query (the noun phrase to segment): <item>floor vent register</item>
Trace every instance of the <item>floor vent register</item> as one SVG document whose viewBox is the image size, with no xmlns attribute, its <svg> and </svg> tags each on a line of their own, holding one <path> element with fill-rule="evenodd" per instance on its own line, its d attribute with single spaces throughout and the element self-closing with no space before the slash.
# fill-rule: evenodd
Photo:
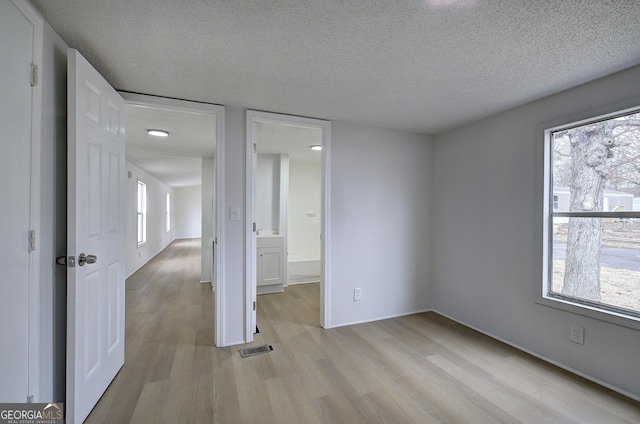
<svg viewBox="0 0 640 424">
<path fill-rule="evenodd" d="M 242 358 L 244 358 L 261 354 L 266 353 L 273 351 L 273 346 L 265 344 L 265 345 L 254 346 L 241 349 L 240 350 L 240 354 Z"/>
</svg>

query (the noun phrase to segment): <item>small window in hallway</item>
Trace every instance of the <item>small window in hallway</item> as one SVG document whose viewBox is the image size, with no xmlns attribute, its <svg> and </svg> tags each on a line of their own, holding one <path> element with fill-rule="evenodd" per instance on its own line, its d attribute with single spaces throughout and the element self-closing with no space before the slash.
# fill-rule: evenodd
<svg viewBox="0 0 640 424">
<path fill-rule="evenodd" d="M 146 241 L 146 229 L 147 207 L 147 201 L 146 184 L 138 179 L 137 190 L 137 242 L 138 246 L 143 245 Z"/>
<path fill-rule="evenodd" d="M 168 192 L 166 193 L 165 204 L 165 229 L 168 233 L 171 229 L 171 200 L 170 193 Z"/>
</svg>

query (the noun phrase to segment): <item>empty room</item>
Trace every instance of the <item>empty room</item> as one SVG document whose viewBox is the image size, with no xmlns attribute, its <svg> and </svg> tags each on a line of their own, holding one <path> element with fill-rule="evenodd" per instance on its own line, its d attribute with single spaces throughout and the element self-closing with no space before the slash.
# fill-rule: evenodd
<svg viewBox="0 0 640 424">
<path fill-rule="evenodd" d="M 278 423 L 494 423 L 637 423 L 640 419 L 640 8 L 635 0 L 599 1 L 416 0 L 412 1 L 199 1 L 0 0 L 2 126 L 10 132 L 2 141 L 2 270 L 0 305 L 2 348 L 0 401 L 5 404 L 63 404 L 67 423 L 155 422 Z M 176 122 L 161 111 L 179 111 L 202 118 L 207 126 Z M 172 183 L 167 173 L 197 171 L 197 183 Z M 206 131 L 202 152 L 187 150 Z M 283 128 L 264 143 L 261 137 L 271 126 Z M 177 151 L 163 163 L 150 160 Z M 145 121 L 144 113 L 154 111 L 156 121 Z M 308 249 L 297 230 L 311 237 Z M 146 154 L 136 147 L 145 138 Z"/>
</svg>

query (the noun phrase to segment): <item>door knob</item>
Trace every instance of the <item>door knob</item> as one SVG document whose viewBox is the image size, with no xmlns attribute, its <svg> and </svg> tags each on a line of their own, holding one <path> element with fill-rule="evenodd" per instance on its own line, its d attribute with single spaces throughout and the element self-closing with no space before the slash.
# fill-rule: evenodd
<svg viewBox="0 0 640 424">
<path fill-rule="evenodd" d="M 78 258 L 78 266 L 82 266 L 86 263 L 88 264 L 92 264 L 97 262 L 97 256 L 93 255 L 87 255 L 83 253 L 81 253 Z"/>
</svg>

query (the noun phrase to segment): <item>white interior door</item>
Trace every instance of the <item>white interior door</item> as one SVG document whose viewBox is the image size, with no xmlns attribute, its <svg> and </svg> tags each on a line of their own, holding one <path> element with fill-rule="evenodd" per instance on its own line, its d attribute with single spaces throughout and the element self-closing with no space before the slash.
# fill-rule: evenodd
<svg viewBox="0 0 640 424">
<path fill-rule="evenodd" d="M 67 344 L 67 423 L 82 423 L 124 363 L 125 273 L 125 255 L 123 210 L 125 170 L 124 100 L 76 50 L 70 49 L 68 56 L 68 173 Z M 87 255 L 88 260 L 84 264 L 81 255 Z M 96 256 L 95 264 L 91 259 L 89 255 Z"/>
<path fill-rule="evenodd" d="M 0 280 L 0 361 L 0 402 L 26 402 L 28 397 L 29 357 L 29 320 L 30 248 L 28 240 L 30 228 L 31 156 L 32 89 L 30 81 L 34 37 L 33 26 L 11 1 L 0 1 L 0 94 L 0 127 L 3 133 L 0 140 L 0 179 L 2 183 L 0 207 L 0 269 L 2 273 Z"/>
</svg>

